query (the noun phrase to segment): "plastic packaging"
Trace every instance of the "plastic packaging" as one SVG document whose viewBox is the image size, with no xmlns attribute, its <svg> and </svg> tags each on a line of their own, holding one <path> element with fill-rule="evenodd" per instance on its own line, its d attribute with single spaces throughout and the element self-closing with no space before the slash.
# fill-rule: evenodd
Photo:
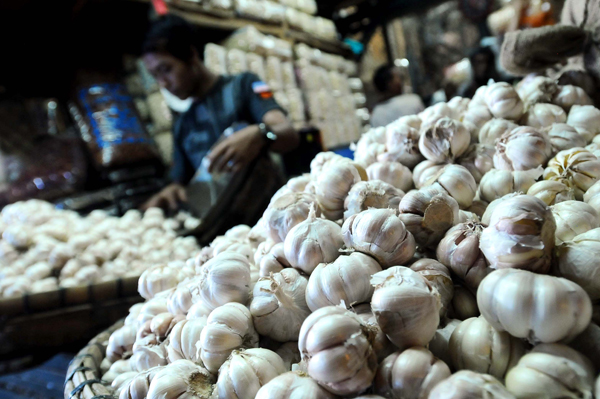
<svg viewBox="0 0 600 399">
<path fill-rule="evenodd" d="M 223 47 L 212 43 L 208 43 L 205 47 L 204 56 L 204 62 L 208 69 L 212 72 L 216 74 L 222 75 L 227 74 L 227 50 Z"/>
<path fill-rule="evenodd" d="M 231 49 L 227 51 L 227 72 L 231 75 L 239 74 L 248 70 L 248 65 L 246 53 L 244 51 L 237 49 Z"/>
<path fill-rule="evenodd" d="M 248 70 L 258 76 L 261 80 L 265 81 L 266 79 L 265 61 L 263 57 L 255 53 L 247 53 L 246 57 L 247 59 Z"/>
<path fill-rule="evenodd" d="M 297 88 L 297 84 L 296 79 L 294 67 L 292 61 L 287 61 L 281 63 L 283 85 L 285 89 L 292 89 Z"/>
<path fill-rule="evenodd" d="M 266 63 L 266 79 L 269 86 L 274 91 L 282 90 L 284 86 L 283 81 L 282 68 L 280 59 L 274 56 L 268 56 Z"/>
</svg>

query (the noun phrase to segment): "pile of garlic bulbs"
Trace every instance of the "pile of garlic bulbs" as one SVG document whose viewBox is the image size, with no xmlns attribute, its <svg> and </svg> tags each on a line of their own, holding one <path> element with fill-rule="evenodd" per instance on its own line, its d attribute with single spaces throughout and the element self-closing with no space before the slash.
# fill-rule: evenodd
<svg viewBox="0 0 600 399">
<path fill-rule="evenodd" d="M 111 335 L 102 369 L 120 398 L 281 399 L 312 398 L 592 398 L 600 362 L 600 289 L 600 159 L 581 146 L 600 140 L 599 112 L 581 90 L 536 79 L 535 87 L 497 83 L 480 88 L 472 100 L 457 98 L 364 134 L 356 146 L 355 161 L 327 152 L 318 154 L 311 164 L 311 173 L 290 180 L 274 197 L 257 226 L 237 226 L 200 251 L 182 267 L 164 266 L 146 271 L 140 279 L 140 292 L 148 301 L 132 307 L 123 327 Z"/>
<path fill-rule="evenodd" d="M 185 223 L 188 228 L 198 224 L 198 220 L 187 214 L 181 213 L 175 218 L 166 218 L 159 208 L 148 209 L 144 214 L 136 210 L 129 211 L 121 218 L 110 216 L 105 211 L 97 210 L 84 217 L 72 211 L 56 209 L 53 204 L 38 200 L 30 200 L 5 206 L 0 213 L 0 232 L 2 236 L 0 243 L 0 298 L 55 290 L 61 287 L 71 287 L 121 278 L 139 276 L 148 268 L 173 264 L 173 268 L 180 268 L 183 262 L 198 252 L 199 248 L 194 238 L 178 238 L 176 233 Z"/>
</svg>

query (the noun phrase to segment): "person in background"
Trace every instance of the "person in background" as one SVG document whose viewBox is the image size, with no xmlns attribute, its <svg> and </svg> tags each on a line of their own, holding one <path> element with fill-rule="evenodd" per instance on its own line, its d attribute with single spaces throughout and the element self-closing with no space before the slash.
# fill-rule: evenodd
<svg viewBox="0 0 600 399">
<path fill-rule="evenodd" d="M 187 202 L 185 187 L 203 163 L 208 166 L 208 173 L 239 172 L 267 150 L 282 153 L 293 150 L 299 144 L 299 137 L 281 108 L 275 101 L 269 87 L 254 74 L 244 73 L 233 76 L 220 76 L 209 71 L 200 58 L 198 49 L 194 44 L 195 33 L 192 26 L 182 19 L 174 16 L 164 16 L 155 21 L 150 27 L 143 45 L 142 58 L 145 66 L 163 88 L 182 100 L 193 98 L 192 106 L 175 121 L 173 132 L 173 164 L 171 172 L 172 183 L 144 204 L 144 208 L 157 206 L 176 209 L 179 202 Z"/>
<path fill-rule="evenodd" d="M 425 108 L 422 99 L 416 94 L 403 94 L 403 84 L 401 70 L 397 67 L 393 65 L 386 65 L 379 68 L 375 73 L 373 79 L 373 83 L 376 88 L 382 95 L 382 101 L 374 107 L 371 118 L 371 125 L 374 127 L 384 126 L 393 122 L 397 119 L 403 116 L 416 114 L 422 112 Z"/>
<path fill-rule="evenodd" d="M 472 52 L 469 57 L 472 71 L 472 76 L 470 80 L 459 87 L 457 94 L 459 96 L 467 98 L 472 98 L 478 88 L 487 84 L 489 80 L 500 81 L 501 79 L 496 67 L 496 61 L 494 51 L 489 47 L 479 47 Z"/>
</svg>

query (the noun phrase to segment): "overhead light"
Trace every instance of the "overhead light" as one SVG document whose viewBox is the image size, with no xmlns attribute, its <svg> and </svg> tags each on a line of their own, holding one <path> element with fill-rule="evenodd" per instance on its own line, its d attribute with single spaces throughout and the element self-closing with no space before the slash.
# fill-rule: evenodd
<svg viewBox="0 0 600 399">
<path fill-rule="evenodd" d="M 355 6 L 349 6 L 351 7 L 347 7 L 340 10 L 339 11 L 338 13 L 341 18 L 345 18 L 356 13 L 358 10 L 359 9 Z"/>
<path fill-rule="evenodd" d="M 408 59 L 404 58 L 402 59 L 397 59 L 394 61 L 394 65 L 398 67 L 403 67 L 405 68 L 409 66 L 409 62 Z"/>
</svg>

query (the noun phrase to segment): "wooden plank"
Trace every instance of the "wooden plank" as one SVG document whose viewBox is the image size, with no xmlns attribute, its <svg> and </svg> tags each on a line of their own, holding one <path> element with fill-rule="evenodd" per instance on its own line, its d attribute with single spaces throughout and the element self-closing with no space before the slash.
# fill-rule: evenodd
<svg viewBox="0 0 600 399">
<path fill-rule="evenodd" d="M 290 29 L 285 32 L 286 37 L 296 42 L 300 42 L 329 53 L 341 55 L 347 58 L 351 57 L 352 53 L 349 47 L 338 41 L 330 41 L 315 37 L 305 32 Z"/>
</svg>

